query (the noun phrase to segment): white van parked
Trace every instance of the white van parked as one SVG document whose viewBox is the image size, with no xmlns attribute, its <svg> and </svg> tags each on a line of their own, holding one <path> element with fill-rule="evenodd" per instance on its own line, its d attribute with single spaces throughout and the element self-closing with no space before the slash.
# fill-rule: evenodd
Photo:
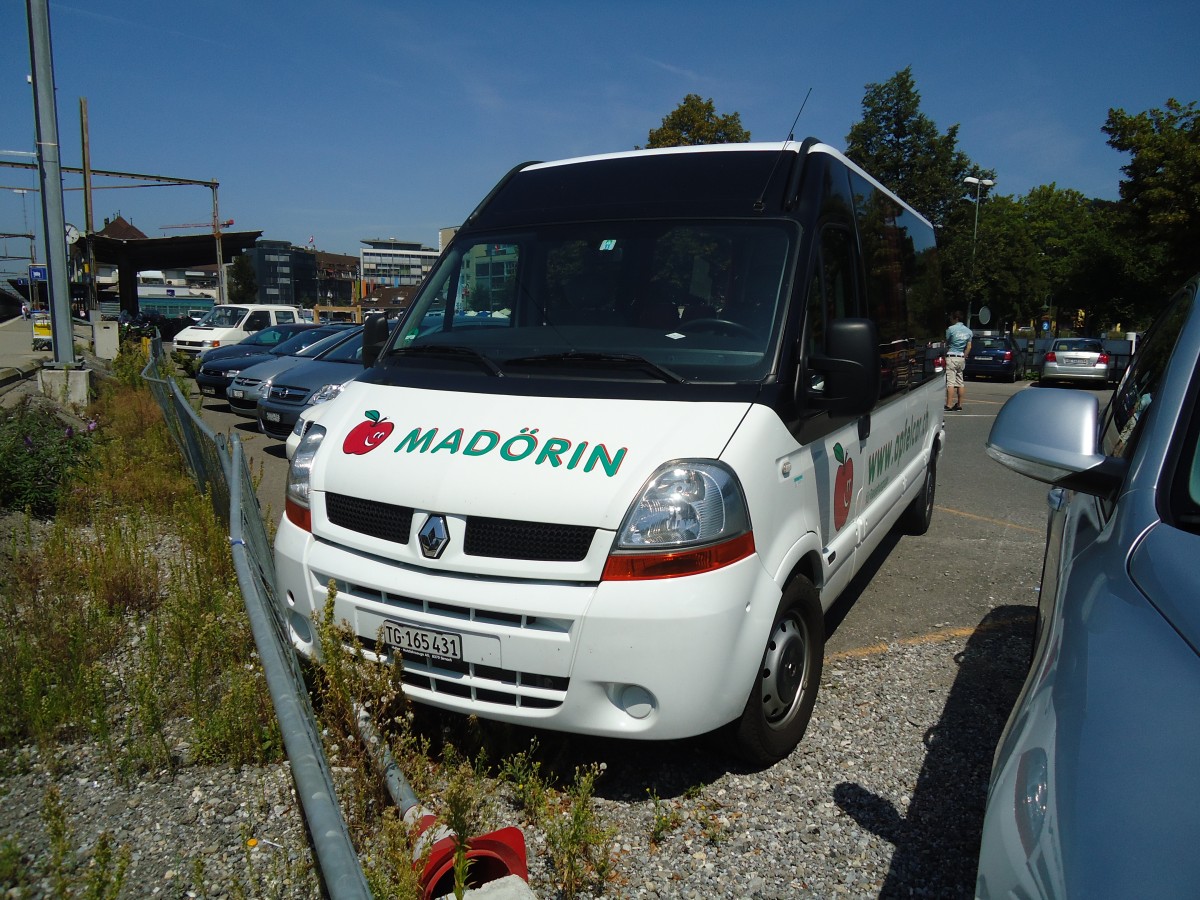
<svg viewBox="0 0 1200 900">
<path fill-rule="evenodd" d="M 516 167 L 461 227 L 392 333 L 381 317 L 367 322 L 367 369 L 334 400 L 310 411 L 292 460 L 284 515 L 275 542 L 280 601 L 299 652 L 316 654 L 313 625 L 334 585 L 334 616 L 350 624 L 367 655 L 402 656 L 405 691 L 415 701 L 490 719 L 586 734 L 668 740 L 726 728 L 737 751 L 758 764 L 781 759 L 798 745 L 813 709 L 822 672 L 826 611 L 894 524 L 920 534 L 929 527 L 944 430 L 940 346 L 946 320 L 930 223 L 833 148 L 811 140 L 802 143 L 722 145 L 631 152 Z"/>
<path fill-rule="evenodd" d="M 205 351 L 216 347 L 237 343 L 249 335 L 271 325 L 302 322 L 300 309 L 294 306 L 262 304 L 225 304 L 215 306 L 195 325 L 185 328 L 175 336 L 174 349 L 195 359 Z"/>
</svg>

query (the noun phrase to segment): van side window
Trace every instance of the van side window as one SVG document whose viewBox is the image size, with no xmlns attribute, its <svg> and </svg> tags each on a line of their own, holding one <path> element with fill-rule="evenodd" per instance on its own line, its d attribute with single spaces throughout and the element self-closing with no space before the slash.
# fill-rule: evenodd
<svg viewBox="0 0 1200 900">
<path fill-rule="evenodd" d="M 296 318 L 293 312 L 285 310 L 281 310 L 276 313 L 277 322 L 281 324 L 296 322 Z"/>
<path fill-rule="evenodd" d="M 819 258 L 808 294 L 806 351 L 808 356 L 824 353 L 826 324 L 830 321 L 847 316 L 853 309 L 854 284 L 853 275 L 853 239 L 849 229 L 828 224 L 822 229 L 818 248 Z M 823 390 L 823 376 L 818 372 L 811 372 L 809 388 L 818 391 Z"/>
<path fill-rule="evenodd" d="M 932 227 L 856 173 L 851 173 L 866 281 L 867 315 L 875 321 L 879 330 L 882 361 L 881 398 L 906 389 L 934 375 L 933 367 L 925 365 L 926 348 L 940 337 L 939 329 L 944 313 L 936 262 L 936 246 Z"/>
<path fill-rule="evenodd" d="M 270 314 L 268 311 L 260 310 L 250 314 L 245 323 L 244 330 L 251 332 L 258 331 L 270 325 Z"/>
</svg>

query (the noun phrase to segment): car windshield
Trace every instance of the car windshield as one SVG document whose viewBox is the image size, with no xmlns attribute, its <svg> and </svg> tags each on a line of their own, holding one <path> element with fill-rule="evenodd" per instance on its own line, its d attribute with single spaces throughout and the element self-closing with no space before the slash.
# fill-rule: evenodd
<svg viewBox="0 0 1200 900">
<path fill-rule="evenodd" d="M 985 350 L 1008 349 L 1007 341 L 1003 338 L 991 337 L 978 338 L 974 345 L 974 349 Z"/>
<path fill-rule="evenodd" d="M 342 333 L 338 330 L 314 328 L 299 331 L 276 345 L 271 352 L 276 355 L 291 355 L 329 336 Z"/>
<path fill-rule="evenodd" d="M 552 226 L 536 230 L 457 238 L 428 279 L 386 350 L 399 363 L 455 359 L 479 373 L 550 377 L 615 378 L 726 382 L 760 381 L 771 369 L 790 262 L 799 235 L 795 225 L 776 222 L 634 221 Z"/>
<path fill-rule="evenodd" d="M 240 343 L 246 346 L 263 346 L 268 347 L 277 345 L 289 335 L 289 331 L 279 327 L 268 327 L 260 330 L 243 339 Z"/>
<path fill-rule="evenodd" d="M 339 329 L 325 337 L 291 354 L 303 358 L 315 358 L 319 356 L 353 335 L 356 331 L 352 329 Z"/>
<path fill-rule="evenodd" d="M 247 313 L 247 308 L 238 306 L 214 306 L 204 318 L 198 324 L 206 326 L 219 327 L 235 327 Z"/>
<path fill-rule="evenodd" d="M 362 359 L 363 339 L 363 333 L 361 327 L 352 332 L 350 336 L 342 343 L 337 343 L 318 357 L 323 361 L 334 362 L 352 362 L 361 363 Z"/>
</svg>

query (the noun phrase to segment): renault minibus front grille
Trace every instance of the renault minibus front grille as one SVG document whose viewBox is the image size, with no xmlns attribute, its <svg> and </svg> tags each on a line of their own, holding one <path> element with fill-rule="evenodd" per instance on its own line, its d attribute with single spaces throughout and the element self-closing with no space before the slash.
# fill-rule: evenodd
<svg viewBox="0 0 1200 900">
<path fill-rule="evenodd" d="M 409 508 L 330 492 L 326 497 L 326 510 L 330 522 L 341 527 L 373 537 L 405 545 L 409 541 L 413 511 Z"/>
<path fill-rule="evenodd" d="M 466 521 L 464 552 L 467 556 L 553 562 L 578 562 L 586 558 L 595 532 L 593 527 L 469 516 Z M 325 503 L 329 521 L 337 526 L 376 538 L 400 544 L 408 544 L 414 512 L 413 508 L 328 492 Z"/>
<path fill-rule="evenodd" d="M 544 561 L 577 562 L 586 557 L 594 535 L 594 528 L 472 516 L 468 519 L 464 552 L 468 555 L 499 558 Z"/>
</svg>

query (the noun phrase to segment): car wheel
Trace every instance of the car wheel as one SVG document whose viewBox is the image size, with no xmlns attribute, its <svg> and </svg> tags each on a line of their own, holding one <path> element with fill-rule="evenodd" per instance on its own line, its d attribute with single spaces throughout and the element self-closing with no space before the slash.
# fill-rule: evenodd
<svg viewBox="0 0 1200 900">
<path fill-rule="evenodd" d="M 937 453 L 932 452 L 921 490 L 901 515 L 899 522 L 902 531 L 907 534 L 916 536 L 925 534 L 931 525 L 934 507 L 936 483 Z"/>
<path fill-rule="evenodd" d="M 767 642 L 759 669 L 742 715 L 732 726 L 736 752 L 746 761 L 755 765 L 769 765 L 787 756 L 799 743 L 808 725 L 815 703 L 822 671 L 825 639 L 825 626 L 819 596 L 814 586 L 805 578 L 798 576 L 784 590 Z"/>
</svg>

